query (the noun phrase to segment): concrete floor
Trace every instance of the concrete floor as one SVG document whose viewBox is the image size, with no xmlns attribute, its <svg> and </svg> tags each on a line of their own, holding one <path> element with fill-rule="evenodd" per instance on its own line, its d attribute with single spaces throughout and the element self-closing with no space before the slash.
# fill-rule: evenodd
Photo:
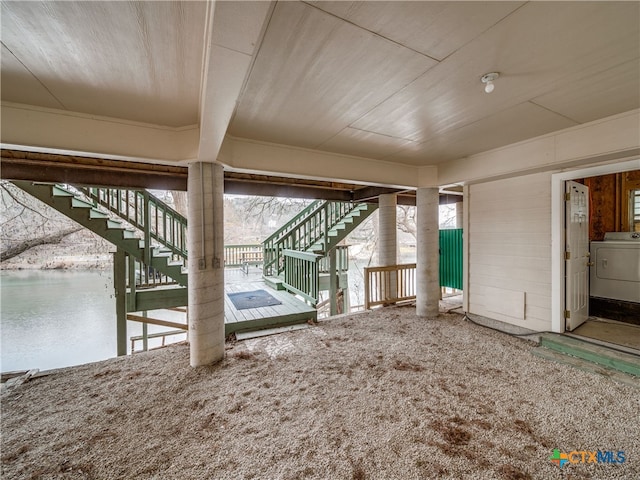
<svg viewBox="0 0 640 480">
<path fill-rule="evenodd" d="M 572 332 L 572 334 L 611 343 L 636 350 L 640 355 L 640 326 L 606 319 L 592 318 Z"/>
</svg>

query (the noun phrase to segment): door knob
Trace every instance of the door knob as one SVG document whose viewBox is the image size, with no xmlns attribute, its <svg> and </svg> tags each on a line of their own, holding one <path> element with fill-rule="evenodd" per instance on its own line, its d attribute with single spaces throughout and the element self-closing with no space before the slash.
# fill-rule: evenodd
<svg viewBox="0 0 640 480">
<path fill-rule="evenodd" d="M 595 265 L 595 262 L 587 262 L 587 266 L 588 266 L 590 267 Z"/>
</svg>

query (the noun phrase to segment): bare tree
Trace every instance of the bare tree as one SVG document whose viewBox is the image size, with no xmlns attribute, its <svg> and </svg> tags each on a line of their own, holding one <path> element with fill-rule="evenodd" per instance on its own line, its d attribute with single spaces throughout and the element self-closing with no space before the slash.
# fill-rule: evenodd
<svg viewBox="0 0 640 480">
<path fill-rule="evenodd" d="M 7 181 L 1 181 L 0 186 L 0 200 L 2 207 L 0 214 L 0 221 L 2 249 L 0 253 L 0 261 L 4 262 L 21 254 L 37 246 L 58 244 L 70 235 L 83 230 L 81 226 L 24 192 L 14 185 Z M 93 235 L 94 241 L 96 245 L 97 237 Z"/>
<path fill-rule="evenodd" d="M 397 208 L 397 228 L 401 231 L 410 234 L 414 239 L 417 239 L 416 212 L 416 207 L 411 206 L 399 205 Z"/>
<path fill-rule="evenodd" d="M 0 252 L 0 262 L 6 261 L 17 256 L 30 249 L 37 246 L 44 245 L 59 244 L 65 237 L 83 229 L 80 225 L 76 227 L 68 228 L 58 233 L 41 236 L 28 240 L 23 241 L 16 245 Z"/>
<path fill-rule="evenodd" d="M 171 191 L 171 195 L 173 199 L 173 205 L 175 210 L 186 218 L 188 215 L 188 206 L 187 191 Z"/>
</svg>

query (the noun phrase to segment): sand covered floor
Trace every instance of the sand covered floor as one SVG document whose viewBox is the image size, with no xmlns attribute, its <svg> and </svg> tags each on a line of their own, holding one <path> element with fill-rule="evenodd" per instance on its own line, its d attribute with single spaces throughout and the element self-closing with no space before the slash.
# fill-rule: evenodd
<svg viewBox="0 0 640 480">
<path fill-rule="evenodd" d="M 417 479 L 432 478 L 471 479 L 577 479 L 640 478 L 640 389 L 532 356 L 533 344 L 468 323 L 459 314 L 445 314 L 433 320 L 417 319 L 414 307 L 397 307 L 327 321 L 305 330 L 229 344 L 226 359 L 217 366 L 190 368 L 188 345 L 178 345 L 148 353 L 72 368 L 16 386 L 2 396 L 2 478 L 139 479 Z M 556 448 L 563 452 L 604 450 L 625 451 L 625 464 L 571 464 L 560 469 L 548 459 Z"/>
</svg>

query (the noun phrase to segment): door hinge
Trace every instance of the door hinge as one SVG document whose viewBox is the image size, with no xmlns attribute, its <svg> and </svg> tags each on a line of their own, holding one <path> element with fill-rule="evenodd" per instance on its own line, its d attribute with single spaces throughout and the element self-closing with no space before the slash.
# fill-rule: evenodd
<svg viewBox="0 0 640 480">
<path fill-rule="evenodd" d="M 564 313 L 564 317 L 565 319 L 569 319 L 570 317 L 570 312 L 569 310 L 565 310 Z"/>
<path fill-rule="evenodd" d="M 571 193 L 565 193 L 565 201 L 570 201 L 571 199 Z"/>
<path fill-rule="evenodd" d="M 567 251 L 565 253 L 565 260 L 570 260 L 571 258 L 571 252 Z"/>
</svg>

